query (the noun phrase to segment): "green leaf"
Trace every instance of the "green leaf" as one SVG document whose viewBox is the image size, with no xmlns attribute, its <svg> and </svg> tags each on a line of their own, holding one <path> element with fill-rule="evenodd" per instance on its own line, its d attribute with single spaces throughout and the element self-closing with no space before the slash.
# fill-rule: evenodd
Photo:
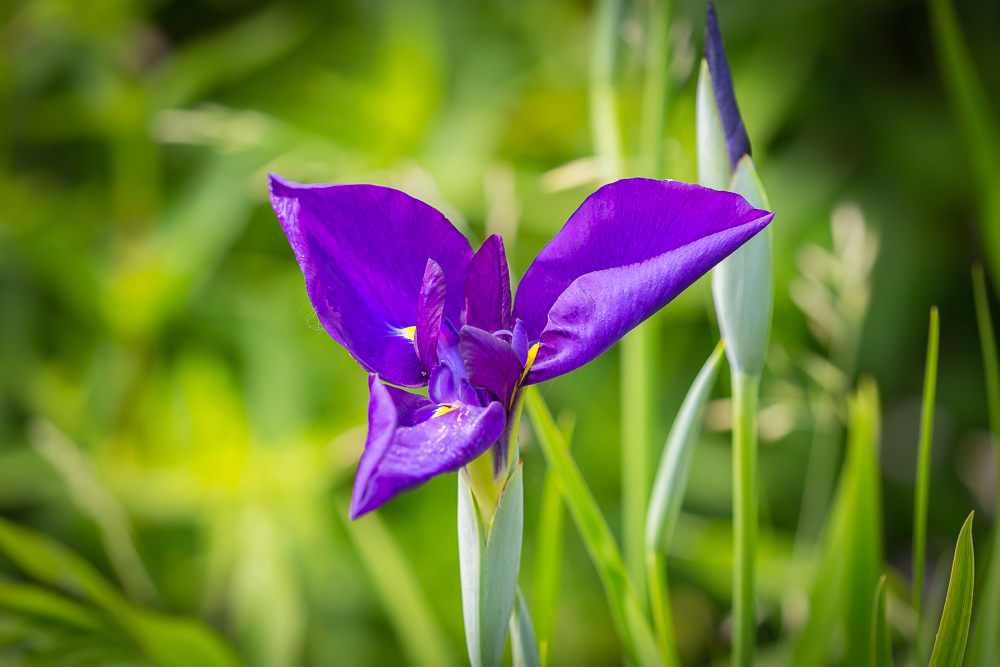
<svg viewBox="0 0 1000 667">
<path fill-rule="evenodd" d="M 938 312 L 936 307 L 931 308 L 921 416 L 919 460 L 915 488 L 913 546 L 913 581 L 912 604 L 917 614 L 917 625 L 921 627 L 926 540 L 930 469 L 937 367 L 939 332 Z M 918 656 L 922 652 L 917 641 Z"/>
<path fill-rule="evenodd" d="M 642 605 L 628 576 L 619 548 L 591 492 L 569 452 L 565 442 L 537 388 L 531 385 L 525 391 L 525 404 L 548 467 L 559 479 L 567 507 L 602 582 L 615 628 L 629 658 L 640 667 L 664 664 L 651 629 L 642 611 Z"/>
<path fill-rule="evenodd" d="M 510 621 L 510 629 L 513 667 L 540 667 L 540 661 L 537 642 L 530 615 L 522 593 L 518 587 L 517 592 L 517 598 Z"/>
<path fill-rule="evenodd" d="M 520 563 L 523 523 L 523 503 L 522 464 L 518 461 L 504 488 L 489 528 L 483 526 L 480 512 L 463 470 L 458 475 L 458 531 L 462 602 L 467 646 L 472 667 L 497 667 L 501 662 L 506 642 L 509 622 L 513 609 Z"/>
<path fill-rule="evenodd" d="M 712 292 L 720 328 L 730 365 L 746 374 L 759 375 L 763 370 L 766 358 L 772 317 L 774 286 L 772 225 L 768 226 L 712 269 Z M 743 156 L 731 180 L 727 183 L 728 189 L 744 197 L 753 206 L 764 209 L 770 207 L 750 156 Z"/>
<path fill-rule="evenodd" d="M 985 580 L 978 604 L 969 647 L 968 664 L 973 667 L 992 667 L 1000 662 L 1000 632 L 995 631 L 1000 625 L 1000 547 L 1000 541 L 995 530 Z M 972 271 L 976 310 L 986 383 L 990 425 L 993 437 L 994 453 L 1000 448 L 1000 367 L 989 307 L 987 289 L 982 267 L 976 264 Z"/>
<path fill-rule="evenodd" d="M 405 554 L 377 512 L 371 513 L 352 522 L 349 517 L 349 498 L 337 496 L 336 505 L 345 527 L 376 590 L 409 664 L 420 667 L 448 667 L 456 662 L 443 631 L 436 620 L 415 573 Z"/>
<path fill-rule="evenodd" d="M 131 624 L 134 633 L 147 656 L 159 667 L 237 667 L 242 663 L 234 649 L 213 629 L 198 619 L 174 617 L 146 610 L 134 612 Z"/>
<path fill-rule="evenodd" d="M 849 400 L 849 435 L 845 464 L 828 519 L 823 532 L 822 545 L 809 598 L 809 618 L 795 645 L 795 664 L 799 667 L 826 667 L 839 619 L 843 621 L 845 636 L 845 665 L 864 664 L 870 662 L 871 621 L 872 605 L 882 562 L 881 537 L 881 506 L 877 456 L 880 427 L 877 387 L 871 378 L 863 378 L 856 393 Z"/>
<path fill-rule="evenodd" d="M 90 601 L 109 613 L 114 622 L 127 633 L 151 661 L 159 667 L 235 667 L 241 664 L 238 656 L 225 640 L 199 619 L 168 616 L 142 608 L 128 601 L 81 557 L 49 538 L 0 518 L 0 550 L 21 569 L 36 580 Z M 41 599 L 37 595 L 34 603 L 39 604 Z"/>
<path fill-rule="evenodd" d="M 726 190 L 731 183 L 732 173 L 721 118 L 717 108 L 707 61 L 702 58 L 696 92 L 696 137 L 697 159 L 697 179 L 699 184 L 718 190 Z"/>
<path fill-rule="evenodd" d="M 695 379 L 679 410 L 666 441 L 654 483 L 646 519 L 645 542 L 647 574 L 652 614 L 661 651 L 670 663 L 677 664 L 672 634 L 665 565 L 659 552 L 667 550 L 674 531 L 684 497 L 694 452 L 701 430 L 706 405 L 713 389 L 723 354 L 723 346 L 720 342 Z"/>
<path fill-rule="evenodd" d="M 0 584 L 0 611 L 17 615 L 25 615 L 91 632 L 105 632 L 109 629 L 106 620 L 93 610 L 62 595 L 32 584 L 6 582 Z"/>
<path fill-rule="evenodd" d="M 541 665 L 546 666 L 551 652 L 559 594 L 564 540 L 565 506 L 557 477 L 550 469 L 545 471 L 539 520 L 536 532 L 536 549 L 534 567 L 534 612 L 533 616 Z M 576 416 L 565 410 L 559 416 L 559 428 L 569 448 Z"/>
<path fill-rule="evenodd" d="M 972 612 L 974 581 L 974 554 L 971 530 L 974 512 L 969 515 L 958 537 L 944 609 L 933 648 L 929 667 L 961 667 L 965 652 Z"/>
<path fill-rule="evenodd" d="M 886 575 L 882 575 L 877 586 L 872 619 L 871 634 L 871 667 L 893 667 L 891 637 L 887 620 L 886 597 Z"/>
</svg>

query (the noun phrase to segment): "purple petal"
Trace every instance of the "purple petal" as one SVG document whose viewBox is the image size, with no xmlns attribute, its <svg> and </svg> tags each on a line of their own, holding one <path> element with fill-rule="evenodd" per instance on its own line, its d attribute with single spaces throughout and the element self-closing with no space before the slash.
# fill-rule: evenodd
<svg viewBox="0 0 1000 667">
<path fill-rule="evenodd" d="M 473 386 L 482 387 L 488 390 L 502 402 L 505 407 L 509 408 L 512 397 L 523 369 L 523 365 L 511 345 L 484 330 L 468 325 L 461 329 L 461 350 L 470 381 Z"/>
<path fill-rule="evenodd" d="M 736 98 L 729 65 L 714 5 L 710 0 L 707 9 L 705 43 L 705 55 L 708 65 L 717 107 L 719 112 L 726 141 L 731 170 L 735 171 L 738 162 L 743 156 L 752 154 L 749 138 L 740 113 Z"/>
<path fill-rule="evenodd" d="M 511 296 L 509 272 L 502 237 L 498 234 L 493 234 L 483 244 L 470 261 L 465 286 L 466 324 L 491 332 L 510 328 Z"/>
<path fill-rule="evenodd" d="M 446 295 L 446 287 L 444 274 L 440 266 L 432 259 L 428 259 L 417 302 L 415 336 L 414 341 L 416 351 L 425 371 L 429 373 L 438 363 L 437 347 Z"/>
<path fill-rule="evenodd" d="M 511 345 L 517 355 L 522 367 L 526 365 L 528 356 L 529 344 L 526 326 L 522 319 L 517 319 L 512 336 Z"/>
<path fill-rule="evenodd" d="M 526 320 L 529 340 L 540 340 L 540 347 L 525 384 L 536 383 L 576 369 L 605 351 L 622 336 L 658 310 L 770 222 L 774 214 L 753 208 L 741 196 L 684 183 L 646 179 L 628 179 L 605 186 L 589 197 L 532 263 L 520 284 L 514 310 L 516 317 Z"/>
<path fill-rule="evenodd" d="M 505 421 L 505 410 L 495 401 L 485 408 L 465 406 L 411 426 L 400 426 L 397 409 L 389 389 L 372 375 L 370 379 L 369 428 L 365 449 L 358 466 L 352 497 L 350 515 L 353 519 L 375 509 L 399 494 L 417 487 L 436 475 L 457 470 L 485 452 L 502 433 Z"/>
<path fill-rule="evenodd" d="M 433 259 L 442 269 L 447 283 L 463 286 L 472 251 L 466 239 L 435 209 L 397 190 L 371 185 L 301 185 L 271 174 L 269 185 L 272 205 L 289 240 L 304 276 L 310 301 L 326 331 L 366 369 L 375 372 L 393 384 L 418 387 L 427 381 L 413 344 L 401 331 L 416 325 L 417 302 L 428 258 Z M 459 322 L 463 305 L 462 294 L 457 289 L 445 298 L 443 314 Z"/>
</svg>

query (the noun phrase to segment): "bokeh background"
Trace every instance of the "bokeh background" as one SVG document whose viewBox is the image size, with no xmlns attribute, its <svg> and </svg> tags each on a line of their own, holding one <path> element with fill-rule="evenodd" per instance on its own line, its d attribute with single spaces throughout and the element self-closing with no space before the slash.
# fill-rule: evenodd
<svg viewBox="0 0 1000 667">
<path fill-rule="evenodd" d="M 492 232 L 503 233 L 516 275 L 598 183 L 587 102 L 593 7 L 578 0 L 299 0 L 7 0 L 0 3 L 0 517 L 47 534 L 83 556 L 129 597 L 153 609 L 202 618 L 226 635 L 249 666 L 465 664 L 455 524 L 455 476 L 440 477 L 357 523 L 346 521 L 348 494 L 365 433 L 366 375 L 318 326 L 289 246 L 267 202 L 266 173 L 312 182 L 369 182 L 395 186 L 440 208 L 476 244 Z M 941 360 L 931 485 L 929 559 L 933 588 L 966 514 L 975 508 L 977 555 L 992 530 L 995 482 L 969 268 L 980 255 L 974 178 L 935 58 L 925 4 L 916 0 L 718 0 L 718 10 L 758 168 L 775 212 L 776 297 L 772 348 L 762 393 L 764 655 L 803 624 L 802 583 L 788 563 L 815 542 L 843 454 L 844 396 L 862 372 L 877 379 L 884 413 L 881 458 L 887 560 L 904 576 L 909 571 L 913 483 L 929 307 L 941 309 Z M 688 665 L 705 664 L 727 654 L 730 479 L 727 378 L 723 376 L 698 450 L 683 516 L 668 560 L 680 649 Z M 701 0 L 671 3 L 669 104 L 662 145 L 638 146 L 647 4 L 623 3 L 616 73 L 626 155 L 657 154 L 662 176 L 694 181 L 694 90 L 705 22 Z M 614 530 L 620 526 L 619 367 L 616 348 L 588 366 L 542 388 L 551 408 L 577 417 L 572 451 Z M 707 283 L 703 280 L 655 317 L 655 406 L 650 458 L 654 463 L 685 390 L 718 338 Z M 621 665 L 621 653 L 595 572 L 570 522 L 553 652 L 556 665 Z M 987 92 L 1000 103 L 1000 4 L 986 0 L 958 0 L 958 13 Z M 85 663 L 78 645 L 18 634 L 19 624 L 0 608 L 0 664 Z M 521 585 L 531 601 L 534 532 L 545 465 L 527 424 L 521 428 L 527 508 Z M 13 561 L 1 559 L 0 581 L 25 578 Z M 640 173 L 639 159 L 627 157 L 625 172 Z"/>
</svg>

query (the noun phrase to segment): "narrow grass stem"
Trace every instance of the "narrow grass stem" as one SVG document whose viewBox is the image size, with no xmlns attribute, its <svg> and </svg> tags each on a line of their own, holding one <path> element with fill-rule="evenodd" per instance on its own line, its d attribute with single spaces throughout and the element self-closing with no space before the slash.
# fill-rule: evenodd
<svg viewBox="0 0 1000 667">
<path fill-rule="evenodd" d="M 644 537 L 650 482 L 649 432 L 651 393 L 650 363 L 653 321 L 647 321 L 626 336 L 621 343 L 621 471 L 623 538 L 623 550 L 627 568 L 640 599 L 646 601 Z"/>
<path fill-rule="evenodd" d="M 758 522 L 757 475 L 757 422 L 760 376 L 733 369 L 733 513 L 734 547 L 732 612 L 733 618 L 732 667 L 749 667 L 753 664 L 756 639 L 755 563 Z"/>
<path fill-rule="evenodd" d="M 922 406 L 919 451 L 919 461 L 916 482 L 916 492 L 914 513 L 912 605 L 917 615 L 918 628 L 922 620 L 922 606 L 925 563 L 930 466 L 932 444 L 933 418 L 936 384 L 939 331 L 939 320 L 937 308 L 932 306 L 930 313 L 930 320 Z M 921 652 L 920 642 L 917 641 L 917 652 Z"/>
<path fill-rule="evenodd" d="M 614 84 L 616 45 L 618 37 L 619 0 L 599 0 L 596 4 L 590 76 L 589 100 L 592 134 L 594 149 L 600 162 L 602 181 L 608 183 L 620 178 L 621 164 L 621 140 L 617 106 L 617 96 Z"/>
<path fill-rule="evenodd" d="M 668 665 L 680 665 L 677 659 L 676 646 L 673 630 L 672 612 L 669 599 L 668 577 L 665 563 L 666 559 L 664 554 L 657 550 L 647 550 L 646 555 L 647 580 L 654 627 L 660 650 Z"/>
<path fill-rule="evenodd" d="M 653 178 L 660 178 L 663 166 L 662 151 L 669 95 L 669 50 L 668 37 L 670 18 L 670 0 L 650 0 L 648 4 L 647 36 L 645 58 L 645 77 L 643 87 L 642 108 L 639 132 L 639 151 L 643 175 Z"/>
<path fill-rule="evenodd" d="M 1000 543 L 998 531 L 994 529 L 989 561 L 971 639 L 967 664 L 973 667 L 986 667 L 993 664 L 1000 658 L 1000 636 L 996 631 L 1000 618 Z M 989 419 L 993 439 L 994 457 L 997 463 L 997 488 L 1000 488 L 1000 367 L 989 307 L 987 288 L 982 265 L 975 264 L 972 271 L 975 303 L 984 368 Z M 1000 493 L 997 497 L 998 508 L 996 516 L 1000 516 Z"/>
</svg>

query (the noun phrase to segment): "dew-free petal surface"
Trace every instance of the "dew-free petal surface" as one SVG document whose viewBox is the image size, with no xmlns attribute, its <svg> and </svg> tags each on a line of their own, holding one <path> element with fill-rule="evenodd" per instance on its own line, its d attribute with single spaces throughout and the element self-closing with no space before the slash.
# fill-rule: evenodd
<svg viewBox="0 0 1000 667">
<path fill-rule="evenodd" d="M 511 312 L 511 295 L 509 271 L 502 238 L 499 234 L 492 234 L 483 244 L 470 261 L 465 286 L 466 324 L 491 332 L 509 329 Z"/>
<path fill-rule="evenodd" d="M 724 133 L 731 167 L 734 172 L 740 159 L 745 155 L 751 155 L 750 141 L 738 107 L 729 64 L 714 4 L 709 1 L 707 9 L 705 41 L 704 51 L 712 81 L 712 86 Z"/>
<path fill-rule="evenodd" d="M 438 363 L 437 347 L 446 296 L 446 285 L 443 270 L 434 260 L 428 259 L 418 298 L 414 343 L 418 357 L 423 367 L 424 373 L 429 374 Z"/>
<path fill-rule="evenodd" d="M 508 408 L 523 367 L 516 353 L 510 344 L 483 330 L 472 326 L 464 326 L 460 332 L 462 354 L 471 384 L 488 390 Z"/>
<path fill-rule="evenodd" d="M 412 341 L 400 333 L 402 329 L 416 325 L 417 302 L 428 258 L 433 260 L 442 268 L 446 284 L 463 286 L 472 250 L 464 236 L 437 210 L 395 189 L 370 185 L 305 185 L 287 181 L 272 173 L 269 183 L 271 202 L 303 272 L 310 301 L 326 331 L 368 371 L 375 372 L 393 384 L 419 387 L 427 382 Z M 443 314 L 458 322 L 463 306 L 463 291 L 455 289 L 445 297 Z"/>
<path fill-rule="evenodd" d="M 626 333 L 662 307 L 770 222 L 774 214 L 753 208 L 741 196 L 679 182 L 629 178 L 603 187 L 588 198 L 553 239 L 546 245 L 526 273 L 519 286 L 514 309 L 515 316 L 525 321 L 529 340 L 539 340 L 540 348 L 525 383 L 536 383 L 573 370 L 604 352 Z"/>
<path fill-rule="evenodd" d="M 350 517 L 355 518 L 375 509 L 403 492 L 414 489 L 435 475 L 456 471 L 485 452 L 502 435 L 506 416 L 503 407 L 496 401 L 487 407 L 463 406 L 411 426 L 400 426 L 399 414 L 389 388 L 372 375 L 370 379 L 369 428 L 364 452 L 360 460 L 353 490 Z"/>
</svg>

